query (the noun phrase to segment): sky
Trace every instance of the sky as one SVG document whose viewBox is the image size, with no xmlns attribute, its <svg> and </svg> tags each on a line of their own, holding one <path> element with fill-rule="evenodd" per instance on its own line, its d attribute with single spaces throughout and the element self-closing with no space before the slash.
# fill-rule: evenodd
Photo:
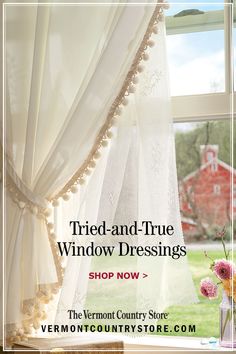
<svg viewBox="0 0 236 354">
<path fill-rule="evenodd" d="M 167 41 L 168 64 L 169 68 L 170 76 L 171 92 L 172 96 L 181 95 L 201 94 L 215 92 L 223 92 L 225 87 L 224 82 L 224 35 L 223 31 L 219 30 L 217 31 L 211 31 L 188 34 L 176 35 L 168 36 Z"/>
<path fill-rule="evenodd" d="M 215 31 L 199 32 L 195 33 L 176 35 L 171 35 L 167 36 L 167 45 L 168 63 L 170 75 L 171 91 L 172 96 L 181 95 L 199 94 L 224 91 L 224 35 L 223 30 L 219 30 Z M 179 5 L 173 4 L 173 0 L 169 10 L 166 12 L 166 16 L 174 15 L 182 10 L 194 8 L 206 11 L 219 10 L 223 9 L 222 0 L 217 2 L 219 4 L 196 4 L 196 1 L 185 1 L 186 4 Z"/>
</svg>

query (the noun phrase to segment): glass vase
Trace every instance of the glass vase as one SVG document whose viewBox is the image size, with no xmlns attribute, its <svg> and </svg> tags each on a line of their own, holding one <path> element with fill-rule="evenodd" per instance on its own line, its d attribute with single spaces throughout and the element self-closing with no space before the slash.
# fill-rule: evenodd
<svg viewBox="0 0 236 354">
<path fill-rule="evenodd" d="M 227 296 L 227 295 L 223 290 L 223 295 L 221 304 L 220 305 L 220 346 L 230 348 L 236 348 L 236 305 L 234 301 L 232 301 L 232 298 Z"/>
</svg>

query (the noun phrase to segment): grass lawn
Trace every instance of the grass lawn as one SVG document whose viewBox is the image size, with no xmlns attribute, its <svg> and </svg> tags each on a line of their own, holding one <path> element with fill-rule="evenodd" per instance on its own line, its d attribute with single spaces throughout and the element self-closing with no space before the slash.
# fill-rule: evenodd
<svg viewBox="0 0 236 354">
<path fill-rule="evenodd" d="M 209 268 L 209 260 L 204 257 L 203 251 L 188 251 L 188 259 L 194 282 L 200 302 L 197 304 L 182 306 L 173 306 L 164 311 L 169 313 L 169 319 L 163 321 L 163 324 L 177 325 L 175 324 L 183 325 L 196 324 L 196 333 L 171 333 L 171 335 L 181 336 L 179 335 L 202 337 L 219 337 L 219 304 L 221 300 L 221 296 L 215 300 L 209 300 L 200 295 L 199 290 L 199 282 L 204 277 L 210 277 L 214 278 Z M 88 296 L 85 308 L 95 312 L 104 311 L 105 308 L 107 312 L 114 310 L 114 302 L 115 300 L 107 295 L 107 287 L 114 287 L 115 291 L 116 297 L 122 305 L 122 309 L 128 312 L 131 307 L 127 300 L 128 296 L 127 297 L 126 280 L 122 284 L 117 291 L 117 282 L 106 281 L 99 281 L 99 288 L 97 282 L 93 281 L 89 283 L 89 287 Z M 97 257 L 92 268 L 93 271 L 100 271 L 104 270 L 104 264 L 106 264 L 106 268 L 111 270 L 114 266 L 117 271 L 117 257 Z M 135 261 L 129 257 L 123 257 L 121 266 L 126 271 L 133 270 Z M 208 255 L 214 259 L 223 258 L 223 252 L 217 251 L 209 251 Z M 119 265 L 119 269 L 122 270 Z M 132 299 L 132 293 L 130 297 Z"/>
</svg>

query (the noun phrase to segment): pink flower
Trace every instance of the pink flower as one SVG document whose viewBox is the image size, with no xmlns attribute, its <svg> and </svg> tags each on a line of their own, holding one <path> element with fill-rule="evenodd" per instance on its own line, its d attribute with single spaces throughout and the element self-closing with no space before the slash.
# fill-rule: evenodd
<svg viewBox="0 0 236 354">
<path fill-rule="evenodd" d="M 218 288 L 216 284 L 209 278 L 204 278 L 206 279 L 202 279 L 200 283 L 200 291 L 202 295 L 210 299 L 213 299 L 217 297 L 218 295 Z"/>
<path fill-rule="evenodd" d="M 220 280 L 224 280 L 231 279 L 234 271 L 232 263 L 224 259 L 220 259 L 222 260 L 216 260 L 214 264 L 213 270 L 216 275 Z"/>
</svg>

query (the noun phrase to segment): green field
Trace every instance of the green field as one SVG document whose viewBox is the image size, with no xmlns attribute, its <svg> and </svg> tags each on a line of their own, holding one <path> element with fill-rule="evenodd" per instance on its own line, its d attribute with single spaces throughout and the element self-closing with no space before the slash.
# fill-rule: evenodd
<svg viewBox="0 0 236 354">
<path fill-rule="evenodd" d="M 183 325 L 196 324 L 196 333 L 171 333 L 171 335 L 182 336 L 211 337 L 219 337 L 219 304 L 221 300 L 221 297 L 215 300 L 209 300 L 200 295 L 199 290 L 199 283 L 201 279 L 208 276 L 214 278 L 209 268 L 209 260 L 204 256 L 203 251 L 188 251 L 188 259 L 196 289 L 200 302 L 197 304 L 182 306 L 172 306 L 164 311 L 169 313 L 169 319 L 162 322 L 165 324 L 174 325 L 178 324 Z M 125 312 L 128 311 L 130 307 L 129 301 L 126 300 L 133 297 L 127 295 L 129 290 L 125 280 L 117 290 L 117 283 L 105 280 L 106 281 L 99 281 L 100 286 L 98 288 L 96 281 L 90 282 L 86 307 L 92 311 L 99 312 L 99 310 L 104 311 L 105 308 L 107 312 L 114 310 L 114 298 L 107 296 L 107 287 L 111 288 L 115 285 L 115 295 Z M 104 262 L 106 265 L 106 269 L 112 270 L 115 265 L 113 263 L 117 261 L 116 257 L 97 257 L 93 265 L 92 270 L 97 271 L 104 269 Z M 129 257 L 123 257 L 122 266 L 127 271 L 134 269 L 134 260 Z M 214 259 L 223 258 L 223 253 L 219 251 L 209 251 L 208 255 Z"/>
<path fill-rule="evenodd" d="M 196 333 L 184 333 L 183 336 L 212 337 L 219 337 L 219 305 L 221 301 L 221 295 L 215 300 L 209 300 L 203 297 L 199 292 L 199 284 L 201 279 L 208 276 L 213 279 L 215 279 L 209 267 L 209 260 L 205 258 L 202 251 L 188 251 L 188 258 L 194 282 L 200 302 L 196 304 L 185 306 L 173 306 L 168 309 L 168 311 L 170 314 L 170 318 L 166 323 L 184 324 L 183 323 L 189 324 L 193 323 L 196 325 L 197 331 Z M 208 254 L 211 258 L 215 259 L 224 258 L 223 252 L 215 251 L 209 251 Z M 181 334 L 177 333 L 175 334 L 179 336 Z"/>
</svg>

